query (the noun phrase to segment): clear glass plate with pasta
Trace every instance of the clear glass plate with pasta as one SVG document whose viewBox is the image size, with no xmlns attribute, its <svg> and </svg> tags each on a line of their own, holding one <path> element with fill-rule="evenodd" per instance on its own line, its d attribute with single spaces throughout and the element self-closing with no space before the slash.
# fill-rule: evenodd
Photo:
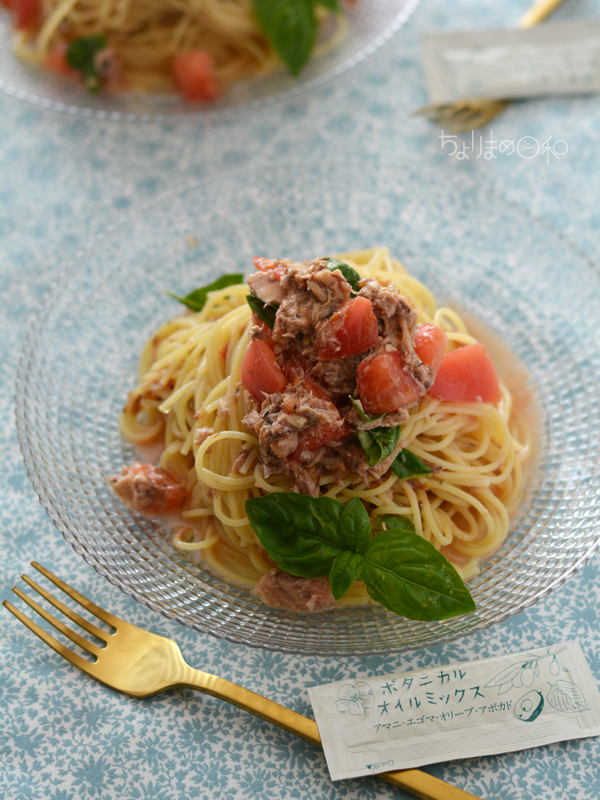
<svg viewBox="0 0 600 800">
<path fill-rule="evenodd" d="M 574 573 L 593 554 L 599 540 L 600 510 L 594 501 L 600 486 L 600 279 L 597 271 L 563 237 L 517 208 L 454 175 L 452 184 L 427 171 L 358 161 L 244 170 L 223 179 L 217 187 L 205 182 L 185 188 L 147 207 L 95 242 L 67 268 L 34 320 L 22 358 L 17 397 L 18 432 L 28 471 L 45 508 L 68 542 L 107 579 L 150 607 L 195 629 L 240 643 L 297 653 L 336 654 L 384 652 L 439 643 L 489 626 L 536 602 Z M 476 607 L 436 618 L 391 612 L 371 566 L 332 598 L 315 590 L 300 611 L 281 607 L 279 588 L 263 584 L 291 565 L 289 548 L 282 557 L 246 503 L 291 496 L 345 508 L 358 499 L 373 526 L 373 542 L 390 540 L 389 519 L 404 522 L 463 580 Z M 116 493 L 112 486 L 133 464 L 150 465 L 169 481 L 172 502 L 127 506 L 127 490 Z M 290 296 L 264 294 L 293 279 L 296 303 L 309 288 L 321 319 L 313 335 L 291 334 Z M 332 353 L 342 340 L 341 309 L 377 317 L 375 326 L 344 360 Z M 404 408 L 387 404 L 389 386 L 372 381 L 374 369 L 399 352 L 404 360 Z M 436 329 L 443 354 L 471 354 L 456 388 L 456 371 L 449 377 L 422 346 L 423 332 Z M 232 272 L 244 276 L 207 294 L 200 310 L 187 309 L 175 300 Z M 281 427 L 287 401 L 312 397 L 310 413 L 328 415 L 326 423 L 298 422 L 300 403 L 294 404 L 293 430 Z M 405 307 L 405 345 L 384 325 L 389 303 Z M 269 362 L 271 385 L 255 386 L 249 352 Z M 482 352 L 492 364 L 494 378 L 471 385 Z M 278 307 L 274 326 L 263 322 L 257 300 Z M 320 282 L 343 292 L 332 313 Z M 293 578 L 310 584 L 314 559 L 311 566 Z"/>
<path fill-rule="evenodd" d="M 88 2 L 81 0 L 0 0 L 0 91 L 39 106 L 75 115 L 115 120 L 157 121 L 178 116 L 222 114 L 304 92 L 345 71 L 372 53 L 400 28 L 417 4 L 417 0 L 303 0 L 301 14 L 293 14 L 292 38 L 270 16 L 269 5 L 262 0 L 156 0 L 150 3 L 139 0 Z"/>
</svg>

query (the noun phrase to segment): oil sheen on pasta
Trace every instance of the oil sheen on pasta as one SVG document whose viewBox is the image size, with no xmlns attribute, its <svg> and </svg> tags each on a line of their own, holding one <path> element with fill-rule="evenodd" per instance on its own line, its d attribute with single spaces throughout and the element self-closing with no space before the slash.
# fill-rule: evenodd
<svg viewBox="0 0 600 800">
<path fill-rule="evenodd" d="M 163 325 L 147 343 L 140 359 L 138 386 L 131 392 L 119 422 L 123 435 L 140 448 L 162 446 L 159 465 L 177 477 L 188 489 L 188 500 L 181 514 L 187 527 L 173 533 L 173 545 L 201 556 L 209 568 L 234 584 L 250 588 L 274 566 L 257 541 L 244 512 L 245 500 L 269 492 L 288 491 L 294 476 L 273 475 L 266 480 L 259 469 L 257 440 L 241 423 L 247 412 L 239 376 L 241 363 L 250 339 L 251 313 L 246 301 L 248 287 L 243 283 L 211 294 L 201 313 L 186 313 Z M 443 402 L 428 394 L 410 409 L 409 420 L 402 425 L 401 440 L 415 455 L 434 466 L 434 474 L 422 479 L 400 480 L 391 470 L 370 486 L 349 475 L 339 484 L 332 473 L 320 475 L 321 493 L 348 503 L 353 496 L 361 498 L 372 517 L 391 513 L 409 518 L 419 533 L 444 553 L 466 580 L 478 573 L 479 562 L 498 550 L 508 534 L 510 518 L 523 494 L 523 470 L 532 450 L 528 430 L 514 410 L 511 392 L 503 384 L 500 404 Z M 431 293 L 382 247 L 339 255 L 363 276 L 375 278 L 384 286 L 392 283 L 417 311 L 419 323 L 433 323 L 446 331 L 449 348 L 476 343 L 459 314 L 447 308 L 438 308 Z M 372 603 L 361 582 L 357 582 L 339 604 Z M 241 473 L 233 475 L 231 468 L 242 449 L 250 451 Z"/>
</svg>

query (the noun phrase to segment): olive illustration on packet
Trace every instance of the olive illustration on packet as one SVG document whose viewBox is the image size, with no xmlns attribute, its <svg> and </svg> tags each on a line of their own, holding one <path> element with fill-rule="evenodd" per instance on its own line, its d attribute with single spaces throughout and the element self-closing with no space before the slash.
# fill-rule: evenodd
<svg viewBox="0 0 600 800">
<path fill-rule="evenodd" d="M 522 721 L 531 722 L 535 720 L 539 716 L 543 709 L 544 705 L 544 698 L 541 692 L 535 690 L 531 690 L 521 697 L 516 704 L 514 711 L 516 717 Z"/>
</svg>

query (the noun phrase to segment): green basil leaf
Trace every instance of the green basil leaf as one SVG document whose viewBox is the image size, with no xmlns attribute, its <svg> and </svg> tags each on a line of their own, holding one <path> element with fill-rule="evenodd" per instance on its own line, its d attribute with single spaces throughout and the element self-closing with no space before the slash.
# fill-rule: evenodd
<svg viewBox="0 0 600 800">
<path fill-rule="evenodd" d="M 396 515 L 384 515 L 375 517 L 377 520 L 386 524 L 387 529 L 401 530 L 412 533 L 415 533 L 415 527 L 411 520 L 404 517 Z"/>
<path fill-rule="evenodd" d="M 336 558 L 332 566 L 329 578 L 331 590 L 333 595 L 336 600 L 341 598 L 350 588 L 354 580 L 356 580 L 360 577 L 365 561 L 364 557 L 359 553 L 355 553 L 347 550 L 340 553 Z"/>
<path fill-rule="evenodd" d="M 248 304 L 256 316 L 270 328 L 273 329 L 276 315 L 279 306 L 275 304 L 267 304 L 254 295 L 247 295 L 247 300 Z"/>
<path fill-rule="evenodd" d="M 184 297 L 181 297 L 170 292 L 166 292 L 166 294 L 180 302 L 195 312 L 201 311 L 207 300 L 208 293 L 222 289 L 226 287 L 243 283 L 243 273 L 225 274 L 207 286 L 196 289 Z"/>
<path fill-rule="evenodd" d="M 416 534 L 396 529 L 381 532 L 375 536 L 364 555 L 365 561 L 362 571 L 362 576 L 370 596 L 389 610 L 408 619 L 427 621 L 442 620 L 474 611 L 476 606 L 465 584 L 453 566 L 433 545 Z"/>
<path fill-rule="evenodd" d="M 251 526 L 267 552 L 283 571 L 293 575 L 309 578 L 329 575 L 334 560 L 345 548 L 341 542 L 339 523 L 344 507 L 342 503 L 332 498 L 314 498 L 296 493 L 273 493 L 266 496 L 247 500 L 245 506 Z"/>
<path fill-rule="evenodd" d="M 361 445 L 367 456 L 369 466 L 373 466 L 379 463 L 389 456 L 394 450 L 399 440 L 401 428 L 400 425 L 392 428 L 384 427 L 380 427 L 366 431 L 355 431 Z"/>
<path fill-rule="evenodd" d="M 397 456 L 392 464 L 392 468 L 394 472 L 401 480 L 405 480 L 414 476 L 425 475 L 430 475 L 432 471 L 431 467 L 427 466 L 422 460 L 405 448 L 403 448 Z"/>
<path fill-rule="evenodd" d="M 315 40 L 317 24 L 312 0 L 253 0 L 255 12 L 260 25 L 276 51 L 288 67 L 293 76 L 297 76 L 310 58 Z"/>
<path fill-rule="evenodd" d="M 316 0 L 316 3 L 325 7 L 332 11 L 337 12 L 341 11 L 339 0 Z"/>
<path fill-rule="evenodd" d="M 334 498 L 327 497 L 313 498 L 307 497 L 306 499 L 312 502 L 312 514 L 321 526 L 322 535 L 330 542 L 343 549 L 345 549 L 340 531 L 340 520 L 345 508 L 344 504 L 340 501 Z"/>
<path fill-rule="evenodd" d="M 370 519 L 363 503 L 358 497 L 354 497 L 343 509 L 339 520 L 340 538 L 341 543 L 347 550 L 364 552 L 370 544 L 372 536 L 372 531 Z"/>
<path fill-rule="evenodd" d="M 366 422 L 370 422 L 375 421 L 383 417 L 386 414 L 381 414 L 375 417 L 369 417 L 364 411 L 361 406 L 356 399 L 351 396 L 349 396 L 352 405 L 359 415 L 362 421 Z"/>
<path fill-rule="evenodd" d="M 98 34 L 87 37 L 85 37 L 74 40 L 69 44 L 66 53 L 66 59 L 68 64 L 73 68 L 78 70 L 82 73 L 86 86 L 91 93 L 97 93 L 102 87 L 102 82 L 95 63 L 95 56 L 107 46 L 107 40 L 105 34 Z"/>
<path fill-rule="evenodd" d="M 362 278 L 357 271 L 344 262 L 339 261 L 333 258 L 327 258 L 326 265 L 327 269 L 333 272 L 339 270 L 351 288 L 357 294 L 359 290 L 359 282 Z"/>
</svg>

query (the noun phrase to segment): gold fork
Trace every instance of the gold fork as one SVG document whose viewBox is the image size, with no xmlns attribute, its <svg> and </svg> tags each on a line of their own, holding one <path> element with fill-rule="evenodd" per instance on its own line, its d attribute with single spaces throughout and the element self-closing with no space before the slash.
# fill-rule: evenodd
<svg viewBox="0 0 600 800">
<path fill-rule="evenodd" d="M 510 104 L 510 100 L 495 100 L 487 99 L 467 98 L 446 104 L 434 104 L 416 110 L 414 114 L 426 116 L 430 120 L 442 126 L 449 126 L 449 130 L 453 133 L 460 133 L 486 124 L 496 117 Z M 549 16 L 565 0 L 538 0 L 520 20 L 518 24 L 518 28 L 525 29 L 537 25 Z"/>
<path fill-rule="evenodd" d="M 109 633 L 86 620 L 27 576 L 21 575 L 29 587 L 84 630 L 104 643 L 104 647 L 98 646 L 65 625 L 17 587 L 12 591 L 51 625 L 97 660 L 93 663 L 75 653 L 54 638 L 6 600 L 2 604 L 42 640 L 68 661 L 93 678 L 118 691 L 141 699 L 168 689 L 183 687 L 195 689 L 225 701 L 304 739 L 314 745 L 322 746 L 316 722 L 258 694 L 219 677 L 192 668 L 185 661 L 178 646 L 173 640 L 145 631 L 115 616 L 93 603 L 38 563 L 32 562 L 32 566 L 73 600 L 97 618 L 114 629 L 114 633 Z M 479 800 L 475 796 L 417 769 L 411 769 L 378 775 L 384 780 L 424 800 Z"/>
</svg>

